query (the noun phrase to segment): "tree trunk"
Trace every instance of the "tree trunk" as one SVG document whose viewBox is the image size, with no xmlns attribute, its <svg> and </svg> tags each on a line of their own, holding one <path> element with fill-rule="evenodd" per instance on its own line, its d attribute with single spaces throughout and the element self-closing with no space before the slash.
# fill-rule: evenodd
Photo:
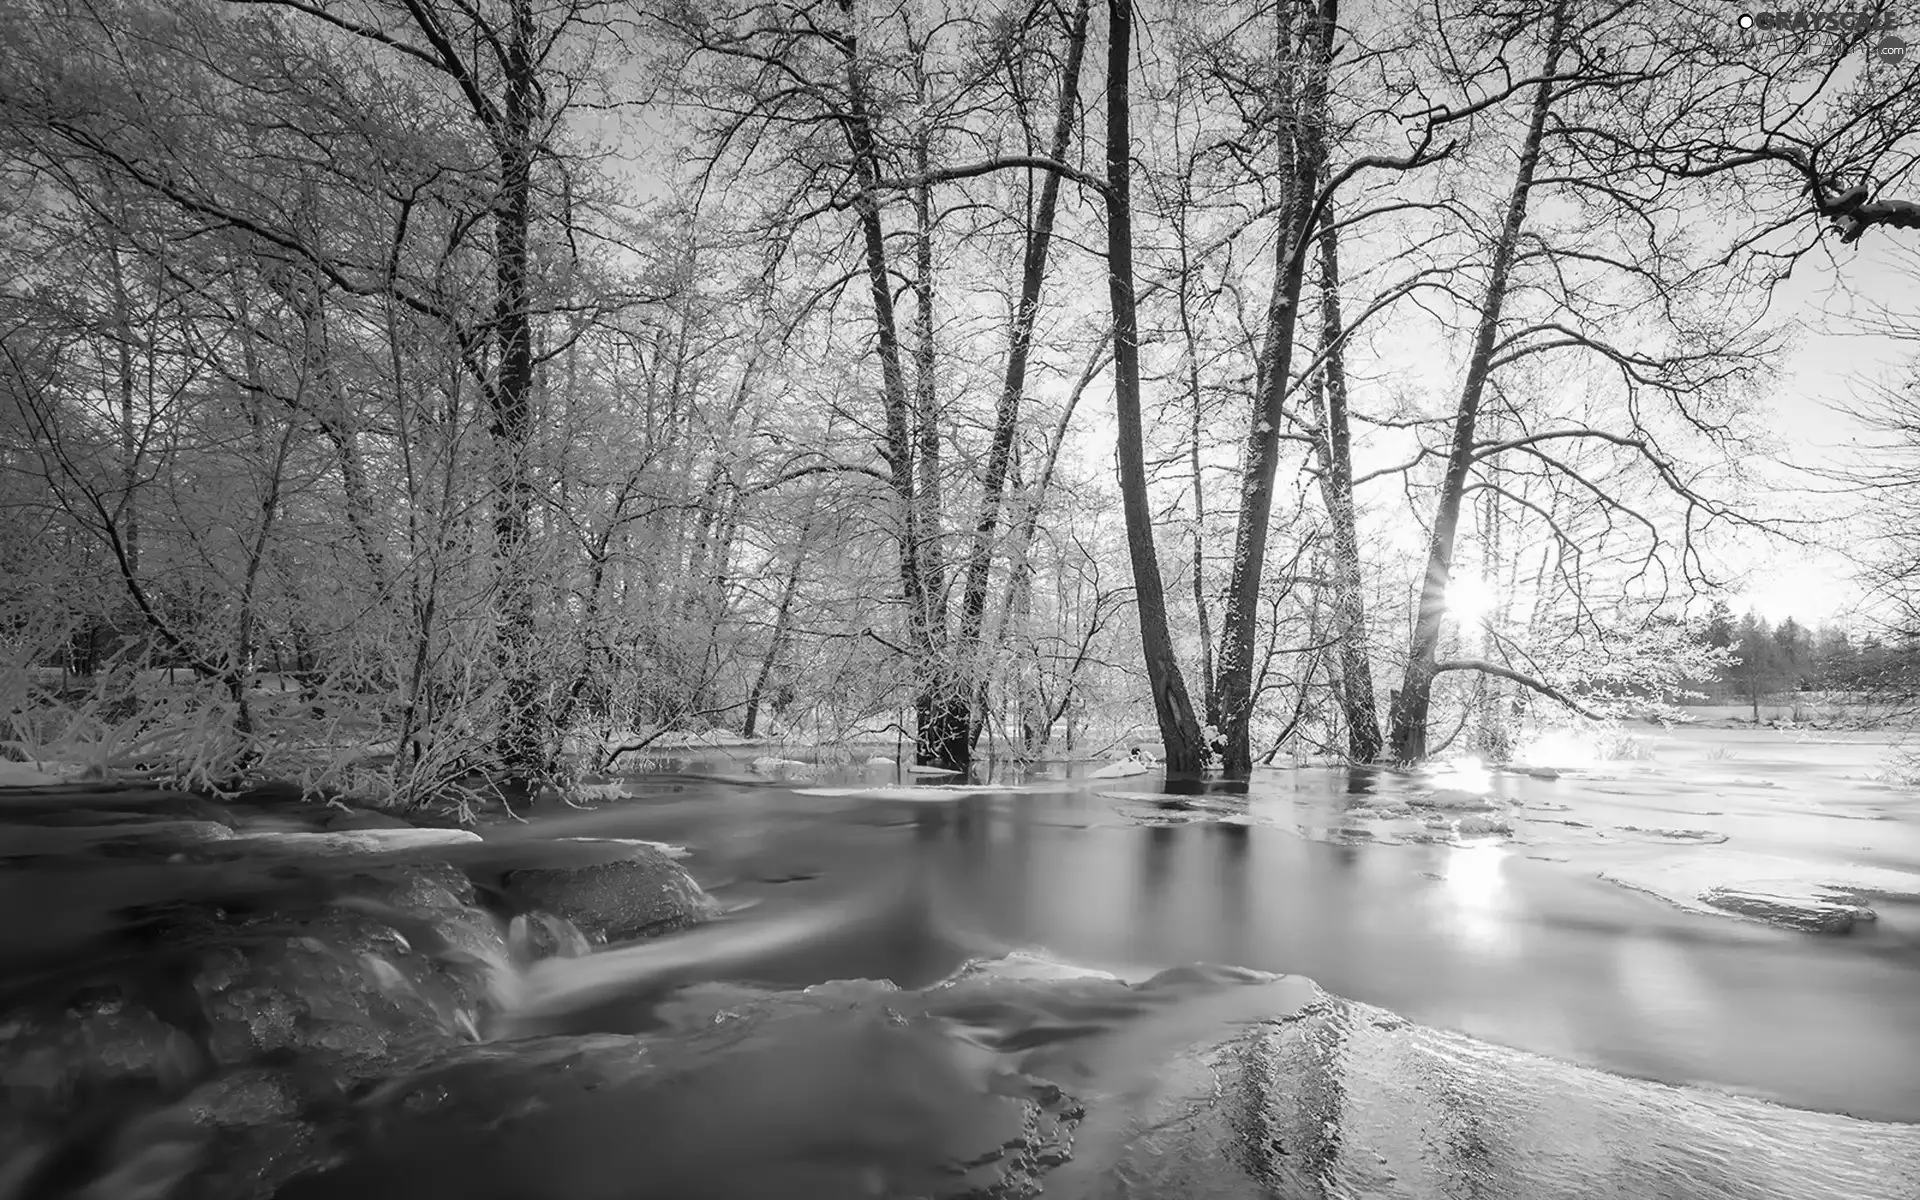
<svg viewBox="0 0 1920 1200">
<path fill-rule="evenodd" d="M 1038 314 L 1062 180 L 1060 173 L 1049 171 L 1043 175 L 1039 200 L 1025 243 L 1019 295 L 1014 312 L 1006 364 L 964 586 L 957 658 L 973 702 L 968 735 L 969 754 L 977 741 L 986 710 L 987 667 L 981 636 L 987 604 L 992 552 L 1018 426 L 1034 325 Z M 1050 152 L 1054 162 L 1066 160 L 1078 109 L 1079 82 L 1090 15 L 1090 0 L 1078 0 L 1074 12 Z"/>
<path fill-rule="evenodd" d="M 1319 390 L 1322 404 L 1320 437 L 1315 442 L 1321 461 L 1320 485 L 1332 532 L 1331 572 L 1335 635 L 1338 640 L 1341 703 L 1351 760 L 1368 764 L 1380 756 L 1382 741 L 1372 677 L 1362 571 L 1360 565 L 1351 458 L 1351 436 L 1343 345 L 1345 332 L 1341 308 L 1337 234 L 1330 209 L 1321 214 L 1319 244 L 1322 280 L 1321 296 L 1323 367 Z"/>
<path fill-rule="evenodd" d="M 1456 533 L 1468 474 L 1472 463 L 1478 413 L 1489 375 L 1501 317 L 1553 97 L 1552 83 L 1544 78 L 1534 89 L 1530 118 L 1493 259 L 1486 293 L 1456 415 L 1450 452 L 1433 527 L 1407 665 L 1392 713 L 1392 753 L 1398 761 L 1411 763 L 1427 756 L 1427 726 Z M 1567 18 L 1565 0 L 1555 5 L 1549 28 L 1544 76 L 1553 76 L 1562 54 Z"/>
<path fill-rule="evenodd" d="M 839 42 L 845 61 L 849 108 L 842 123 L 860 193 L 854 205 L 860 227 L 882 371 L 882 401 L 885 414 L 884 456 L 900 511 L 899 568 L 907 614 L 910 646 L 919 683 L 916 711 L 922 722 L 916 738 L 916 760 L 925 766 L 956 744 L 943 728 L 934 728 L 939 707 L 930 702 L 944 674 L 945 617 L 935 622 L 937 597 L 929 596 L 921 558 L 926 540 L 915 474 L 914 401 L 906 379 L 878 196 L 880 166 L 870 118 L 866 81 L 860 67 L 857 41 L 850 33 Z M 840 0 L 840 9 L 852 24 L 852 0 Z M 959 697 L 961 726 L 966 725 L 967 698 Z"/>
<path fill-rule="evenodd" d="M 495 332 L 499 359 L 496 377 L 486 390 L 494 455 L 494 546 L 497 573 L 498 663 L 504 682 L 498 751 L 502 767 L 517 780 L 532 780 L 547 767 L 540 735 L 539 686 L 534 661 L 534 600 L 528 556 L 532 494 L 527 460 L 532 430 L 534 359 L 532 340 L 530 239 L 535 125 L 541 94 L 535 78 L 534 48 L 535 34 L 531 0 L 513 0 L 506 37 L 503 123 L 494 136 L 502 182 L 495 217 Z"/>
<path fill-rule="evenodd" d="M 1485 594 L 1497 598 L 1487 617 L 1489 629 L 1506 628 L 1511 589 L 1501 577 L 1502 547 L 1500 494 L 1489 488 L 1482 493 L 1482 510 L 1479 518 L 1481 549 L 1481 578 Z M 1507 719 L 1506 693 L 1499 678 L 1482 673 L 1475 683 L 1476 722 L 1476 748 L 1484 761 L 1503 763 L 1511 759 L 1514 729 Z M 1476 657 L 1491 658 L 1493 649 L 1490 635 L 1483 631 Z M 1498 482 L 1500 472 L 1498 461 L 1491 461 L 1486 467 L 1490 480 Z M 1497 426 L 1489 433 L 1497 438 L 1503 433 Z"/>
<path fill-rule="evenodd" d="M 1205 579 L 1206 558 L 1204 550 L 1206 509 L 1201 450 L 1203 427 L 1203 403 L 1199 356 L 1193 327 L 1190 300 L 1192 269 L 1188 256 L 1184 214 L 1189 195 L 1183 194 L 1183 217 L 1179 231 L 1181 257 L 1178 294 L 1178 313 L 1186 352 L 1188 389 L 1192 404 L 1189 444 L 1193 514 L 1191 583 L 1201 655 L 1200 670 L 1204 715 L 1207 726 L 1217 729 L 1220 720 L 1212 645 L 1213 632 Z"/>
<path fill-rule="evenodd" d="M 965 773 L 971 766 L 973 687 L 948 645 L 947 583 L 941 535 L 944 521 L 940 404 L 937 387 L 934 306 L 932 184 L 924 180 L 930 169 L 928 131 L 922 128 L 914 140 L 914 161 L 923 181 L 914 191 L 915 397 L 918 529 L 921 543 L 918 557 L 927 616 L 928 653 L 921 672 L 921 693 L 916 700 L 916 758 L 917 764 Z"/>
<path fill-rule="evenodd" d="M 1132 14 L 1130 0 L 1107 0 L 1110 21 L 1106 144 L 1108 273 L 1113 323 L 1118 472 L 1140 625 L 1142 650 L 1170 774 L 1197 774 L 1205 765 L 1206 749 L 1177 660 L 1168 627 L 1163 585 L 1154 544 L 1144 459 L 1130 200 L 1131 148 L 1128 89 Z"/>
<path fill-rule="evenodd" d="M 741 734 L 742 738 L 751 739 L 755 736 L 760 708 L 788 636 L 792 609 L 800 581 L 811 523 L 803 523 L 787 578 L 784 584 L 768 649 L 748 696 Z"/>
<path fill-rule="evenodd" d="M 1296 42 L 1291 16 L 1293 6 L 1307 7 L 1307 0 L 1293 0 L 1281 8 L 1280 52 L 1284 60 L 1277 109 L 1291 131 L 1287 186 L 1288 201 L 1276 250 L 1275 280 L 1268 309 L 1251 424 L 1242 456 L 1241 500 L 1218 663 L 1217 688 L 1225 747 L 1223 769 L 1230 775 L 1246 775 L 1252 768 L 1250 725 L 1252 715 L 1254 643 L 1286 392 L 1306 260 L 1305 240 L 1312 235 L 1311 213 L 1324 157 L 1323 135 L 1317 125 L 1337 11 L 1336 0 L 1322 0 L 1318 11 L 1311 10 L 1299 40 L 1307 46 L 1308 68 L 1303 98 L 1291 93 L 1290 51 Z"/>
<path fill-rule="evenodd" d="M 129 568 L 137 573 L 140 565 L 141 536 L 137 496 L 139 452 L 135 421 L 135 373 L 131 299 L 118 249 L 107 252 L 113 287 L 114 335 L 117 347 L 117 388 L 119 393 L 121 493 L 116 505 L 116 512 L 123 530 Z"/>
</svg>

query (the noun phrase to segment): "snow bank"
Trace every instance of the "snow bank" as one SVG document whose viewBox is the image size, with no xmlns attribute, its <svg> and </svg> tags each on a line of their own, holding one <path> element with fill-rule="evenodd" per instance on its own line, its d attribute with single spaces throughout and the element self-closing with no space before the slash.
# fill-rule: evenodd
<svg viewBox="0 0 1920 1200">
<path fill-rule="evenodd" d="M 37 787 L 64 782 L 61 777 L 43 772 L 28 764 L 5 760 L 0 760 L 0 787 Z"/>
</svg>

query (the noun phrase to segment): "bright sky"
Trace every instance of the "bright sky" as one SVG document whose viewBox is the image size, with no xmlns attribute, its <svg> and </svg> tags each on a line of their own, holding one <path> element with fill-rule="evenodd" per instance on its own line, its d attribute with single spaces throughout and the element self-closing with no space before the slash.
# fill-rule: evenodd
<svg viewBox="0 0 1920 1200">
<path fill-rule="evenodd" d="M 1804 332 L 1782 370 L 1778 390 L 1769 398 L 1767 418 L 1787 465 L 1778 471 L 1779 497 L 1810 514 L 1833 515 L 1840 505 L 1814 489 L 1832 486 L 1799 469 L 1857 465 L 1863 429 L 1844 411 L 1868 396 L 1872 383 L 1893 380 L 1920 352 L 1920 320 L 1913 321 L 1914 341 L 1905 342 L 1873 328 L 1875 313 L 1920 310 L 1920 233 L 1876 229 L 1852 247 L 1832 242 L 1807 256 L 1776 295 L 1775 316 L 1801 324 Z M 1841 523 L 1808 532 L 1809 545 L 1757 546 L 1750 562 L 1729 564 L 1749 571 L 1748 586 L 1729 600 L 1736 613 L 1752 608 L 1774 623 L 1788 616 L 1808 625 L 1847 620 L 1861 599 L 1849 561 L 1835 548 L 1845 544 L 1847 528 Z M 1114 431 L 1110 379 L 1104 378 L 1090 386 L 1075 419 L 1077 460 L 1111 469 Z M 1356 467 L 1360 472 L 1406 459 L 1405 446 L 1376 446 Z M 1405 532 L 1404 552 L 1411 556 L 1424 551 L 1419 530 L 1408 526 L 1375 532 L 1377 536 Z M 1459 382 L 1450 376 L 1440 390 L 1452 394 Z"/>
<path fill-rule="evenodd" d="M 1790 462 L 1800 467 L 1847 466 L 1858 462 L 1863 429 L 1844 411 L 1869 395 L 1874 382 L 1891 382 L 1920 351 L 1920 322 L 1912 325 L 1914 341 L 1903 341 L 1875 329 L 1874 313 L 1915 309 L 1914 296 L 1920 289 L 1920 237 L 1909 231 L 1874 230 L 1850 248 L 1833 243 L 1807 257 L 1779 294 L 1779 312 L 1803 322 L 1807 330 L 1772 402 L 1775 430 Z M 1756 562 L 1751 587 L 1735 608 L 1751 606 L 1774 622 L 1789 615 L 1810 623 L 1843 617 L 1859 598 L 1846 559 L 1837 552 L 1790 546 Z M 1844 530 L 1837 529 L 1820 540 L 1833 545 L 1840 541 Z"/>
</svg>

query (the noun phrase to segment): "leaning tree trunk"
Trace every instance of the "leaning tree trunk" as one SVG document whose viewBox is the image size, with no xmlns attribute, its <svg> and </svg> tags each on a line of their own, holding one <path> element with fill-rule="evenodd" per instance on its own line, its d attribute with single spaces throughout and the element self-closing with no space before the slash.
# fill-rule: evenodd
<svg viewBox="0 0 1920 1200">
<path fill-rule="evenodd" d="M 1451 446 L 1429 545 L 1428 557 L 1406 669 L 1392 710 L 1392 754 L 1400 762 L 1416 762 L 1427 755 L 1427 726 L 1455 540 L 1468 474 L 1472 465 L 1479 408 L 1490 374 L 1501 317 L 1553 97 L 1552 77 L 1561 58 L 1567 22 L 1566 1 L 1555 5 L 1548 34 L 1546 66 L 1534 91 L 1530 116 L 1502 226 L 1495 245 L 1489 281 L 1455 419 Z"/>
<path fill-rule="evenodd" d="M 1351 436 L 1343 344 L 1345 333 L 1341 310 L 1337 234 L 1330 211 L 1323 211 L 1320 222 L 1322 338 L 1321 430 L 1315 446 L 1321 459 L 1320 486 L 1329 517 L 1332 537 L 1331 582 L 1341 684 L 1339 698 L 1346 726 L 1349 758 L 1366 764 L 1378 758 L 1383 746 L 1373 685 L 1362 572 L 1360 567 L 1351 459 Z"/>
<path fill-rule="evenodd" d="M 1025 245 L 1019 296 L 1013 315 L 1006 365 L 963 591 L 958 659 L 962 676 L 970 685 L 972 705 L 967 735 L 968 756 L 979 736 L 987 705 L 987 664 L 981 637 L 987 605 L 993 541 L 998 526 L 1017 431 L 1033 334 L 1046 274 L 1062 176 L 1051 170 L 1043 175 L 1039 199 Z M 1066 161 L 1078 110 L 1079 84 L 1090 14 L 1090 0 L 1079 0 L 1074 11 L 1050 152 L 1052 162 Z"/>
<path fill-rule="evenodd" d="M 1205 765 L 1206 747 L 1178 664 L 1168 626 L 1163 585 L 1154 545 L 1145 471 L 1130 202 L 1131 148 L 1128 88 L 1132 16 L 1130 0 L 1107 0 L 1110 21 L 1106 145 L 1106 203 L 1110 298 L 1113 324 L 1118 473 L 1141 632 L 1142 650 L 1170 774 L 1197 774 Z"/>
<path fill-rule="evenodd" d="M 1218 662 L 1217 692 L 1224 745 L 1223 768 L 1229 775 L 1246 775 L 1253 765 L 1250 732 L 1254 695 L 1254 644 L 1289 371 L 1306 261 L 1305 242 L 1312 234 L 1311 217 L 1324 158 L 1322 135 L 1314 116 L 1320 112 L 1337 10 L 1335 0 L 1321 0 L 1320 10 L 1312 12 L 1301 40 L 1309 49 L 1305 96 L 1296 98 L 1286 84 L 1291 72 L 1283 71 L 1278 107 L 1292 132 L 1286 185 L 1288 200 L 1276 251 L 1275 276 L 1259 363 L 1251 426 L 1243 449 L 1241 499 Z M 1295 43 L 1289 6 L 1283 6 L 1280 42 L 1283 53 Z"/>
<path fill-rule="evenodd" d="M 810 512 L 800 529 L 791 564 L 782 591 L 767 651 L 748 695 L 741 733 L 744 739 L 754 739 L 761 706 L 789 637 L 792 611 L 797 594 L 812 526 L 812 516 Z"/>
</svg>

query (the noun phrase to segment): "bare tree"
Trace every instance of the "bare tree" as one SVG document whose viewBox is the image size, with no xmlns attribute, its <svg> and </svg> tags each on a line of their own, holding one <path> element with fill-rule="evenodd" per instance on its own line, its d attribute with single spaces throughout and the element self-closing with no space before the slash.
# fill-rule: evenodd
<svg viewBox="0 0 1920 1200">
<path fill-rule="evenodd" d="M 1132 10 L 1129 0 L 1108 0 L 1106 163 L 1107 260 L 1113 333 L 1118 468 L 1145 665 L 1170 774 L 1194 774 L 1204 767 L 1208 754 L 1169 634 L 1163 583 L 1153 536 L 1143 455 L 1138 325 L 1133 264 L 1130 97 Z"/>
</svg>

